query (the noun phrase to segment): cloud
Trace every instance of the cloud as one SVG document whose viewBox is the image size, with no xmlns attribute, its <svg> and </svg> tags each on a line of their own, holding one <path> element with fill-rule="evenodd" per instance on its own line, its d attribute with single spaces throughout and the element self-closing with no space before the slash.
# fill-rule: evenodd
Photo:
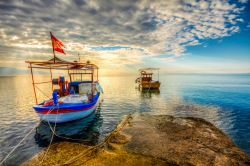
<svg viewBox="0 0 250 166">
<path fill-rule="evenodd" d="M 1 59 L 17 58 L 23 60 L 29 58 L 47 59 L 51 52 L 51 47 L 49 31 L 54 32 L 54 35 L 63 41 L 66 46 L 66 53 L 73 55 L 66 58 L 72 59 L 76 58 L 77 53 L 83 54 L 101 64 L 100 62 L 110 62 L 112 59 L 112 64 L 117 63 L 122 65 L 141 64 L 144 57 L 156 57 L 160 55 L 172 55 L 168 59 L 172 60 L 186 53 L 186 46 L 201 45 L 200 40 L 222 38 L 231 35 L 240 31 L 239 27 L 237 24 L 244 21 L 240 16 L 244 8 L 226 0 L 198 1 L 164 0 L 152 1 L 146 0 L 136 1 L 132 0 L 124 1 L 113 1 L 103 0 L 89 1 L 85 0 L 63 1 L 58 0 L 52 1 L 48 0 L 40 1 L 27 0 L 19 1 L 0 1 L 0 36 L 1 40 L 0 49 L 0 55 Z M 109 47 L 117 46 L 120 49 L 102 50 L 91 50 L 91 48 L 100 48 L 104 46 Z M 244 4 L 247 0 L 241 0 Z"/>
<path fill-rule="evenodd" d="M 249 1 L 247 0 L 239 0 L 240 3 L 247 3 Z"/>
</svg>

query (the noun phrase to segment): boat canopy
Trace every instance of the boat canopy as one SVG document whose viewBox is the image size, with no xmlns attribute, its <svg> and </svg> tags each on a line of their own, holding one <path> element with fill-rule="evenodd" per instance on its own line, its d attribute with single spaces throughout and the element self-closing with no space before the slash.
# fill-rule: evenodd
<svg viewBox="0 0 250 166">
<path fill-rule="evenodd" d="M 151 80 L 152 80 L 152 78 L 154 74 L 153 70 L 154 71 L 157 71 L 157 81 L 159 81 L 159 72 L 160 68 L 142 68 L 138 70 L 140 75 L 140 77 L 135 80 L 150 78 L 148 79 Z"/>
<path fill-rule="evenodd" d="M 150 71 L 155 70 L 159 70 L 159 68 L 142 68 L 138 70 L 141 71 L 145 71 L 152 70 Z"/>
<path fill-rule="evenodd" d="M 50 69 L 67 70 L 92 70 L 98 69 L 98 66 L 94 65 L 96 64 L 92 64 L 89 62 L 84 63 L 75 61 L 73 62 L 66 61 L 59 58 L 55 56 L 51 59 L 47 61 L 25 61 L 25 62 L 30 64 L 29 68 L 33 68 L 46 69 Z"/>
<path fill-rule="evenodd" d="M 53 78 L 52 69 L 55 70 L 67 70 L 71 83 L 74 79 L 75 83 L 78 76 L 80 79 L 82 83 L 83 79 L 83 75 L 89 75 L 91 78 L 91 83 L 96 82 L 98 82 L 98 66 L 87 61 L 86 63 L 79 62 L 77 61 L 71 62 L 63 60 L 55 56 L 51 59 L 46 61 L 24 61 L 29 64 L 29 66 L 31 73 L 33 89 L 35 97 L 36 103 L 38 105 L 38 101 L 37 97 L 36 92 L 37 89 L 43 93 L 37 86 L 39 84 L 50 83 L 51 85 L 52 92 L 54 91 L 53 82 Z M 36 69 L 48 69 L 50 72 L 50 79 L 49 81 L 37 82 L 35 81 L 33 71 L 34 67 Z M 57 84 L 61 87 L 62 87 L 59 83 Z"/>
</svg>

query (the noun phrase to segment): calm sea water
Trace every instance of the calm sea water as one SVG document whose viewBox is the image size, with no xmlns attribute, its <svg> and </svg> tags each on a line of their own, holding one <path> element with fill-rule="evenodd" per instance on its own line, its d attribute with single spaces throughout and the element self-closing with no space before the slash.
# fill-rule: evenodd
<svg viewBox="0 0 250 166">
<path fill-rule="evenodd" d="M 101 77 L 100 82 L 104 89 L 103 102 L 96 112 L 86 119 L 56 126 L 56 133 L 61 137 L 55 137 L 53 142 L 64 141 L 72 141 L 81 142 L 85 144 L 95 144 L 103 140 L 106 136 L 127 113 L 136 111 L 159 115 L 192 116 L 203 118 L 211 122 L 230 136 L 236 144 L 250 155 L 250 75 L 165 75 L 160 77 L 162 84 L 160 92 L 141 92 L 136 89 L 134 81 L 136 77 Z M 4 165 L 17 165 L 33 156 L 43 148 L 47 146 L 52 135 L 47 123 L 41 123 L 32 108 L 34 101 L 30 77 L 28 76 L 20 76 L 16 77 L 0 77 L 0 157 L 0 161 L 4 158 L 21 139 L 35 126 L 38 126 L 14 152 Z M 39 99 L 42 100 L 46 98 L 44 95 L 50 96 L 49 91 L 51 87 L 44 85 L 39 88 L 44 90 L 46 95 L 39 93 Z M 41 77 L 38 79 L 46 79 Z"/>
</svg>

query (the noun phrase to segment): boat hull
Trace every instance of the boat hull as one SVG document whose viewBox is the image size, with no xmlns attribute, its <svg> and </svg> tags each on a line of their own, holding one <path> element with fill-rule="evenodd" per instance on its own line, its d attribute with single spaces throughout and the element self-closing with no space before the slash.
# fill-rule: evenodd
<svg viewBox="0 0 250 166">
<path fill-rule="evenodd" d="M 155 89 L 159 89 L 160 87 L 160 82 L 156 81 L 158 82 L 143 82 L 139 84 L 140 89 L 145 90 L 146 89 L 150 89 L 154 90 Z"/>
<path fill-rule="evenodd" d="M 65 113 L 55 114 L 41 114 L 37 113 L 41 120 L 43 121 L 55 123 L 63 123 L 72 121 L 84 118 L 88 116 L 93 113 L 96 109 L 96 106 L 87 110 L 82 110 L 78 112 Z M 60 109 L 57 111 L 60 112 Z"/>
<path fill-rule="evenodd" d="M 72 121 L 84 118 L 88 116 L 94 112 L 99 104 L 100 97 L 101 96 L 97 95 L 92 103 L 84 104 L 59 104 L 59 106 L 47 107 L 43 107 L 40 105 L 35 106 L 33 107 L 40 118 L 43 121 L 54 123 L 63 123 Z"/>
</svg>

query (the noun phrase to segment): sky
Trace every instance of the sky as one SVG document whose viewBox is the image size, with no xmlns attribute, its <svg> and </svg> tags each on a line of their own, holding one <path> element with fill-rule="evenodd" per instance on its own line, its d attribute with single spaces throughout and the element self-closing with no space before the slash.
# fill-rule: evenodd
<svg viewBox="0 0 250 166">
<path fill-rule="evenodd" d="M 127 0 L 121 1 L 101 0 L 97 1 L 85 0 L 8 0 L 0 2 L 0 75 L 9 75 L 24 74 L 28 72 L 27 65 L 23 62 L 26 60 L 47 60 L 53 57 L 49 31 L 64 43 L 66 55 L 57 53 L 57 57 L 67 60 L 76 60 L 79 54 L 82 61 L 89 60 L 99 66 L 103 75 L 127 75 L 136 74 L 139 68 L 146 67 L 159 67 L 162 73 L 250 73 L 250 2 L 246 0 L 212 0 L 208 1 L 202 0 Z"/>
</svg>

